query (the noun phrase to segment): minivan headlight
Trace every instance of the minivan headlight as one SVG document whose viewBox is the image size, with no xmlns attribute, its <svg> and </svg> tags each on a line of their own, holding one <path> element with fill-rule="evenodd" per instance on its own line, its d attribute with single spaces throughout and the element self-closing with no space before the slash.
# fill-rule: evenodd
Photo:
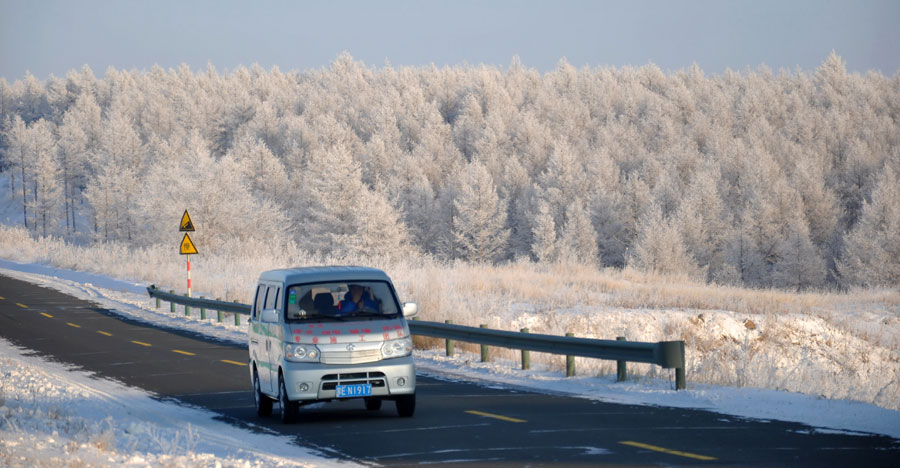
<svg viewBox="0 0 900 468">
<path fill-rule="evenodd" d="M 317 346 L 312 345 L 285 343 L 284 356 L 288 361 L 297 362 L 319 362 L 320 356 L 320 352 Z"/>
<path fill-rule="evenodd" d="M 399 339 L 391 340 L 384 342 L 382 349 L 383 358 L 393 358 L 407 356 L 411 354 L 412 350 L 412 341 L 411 336 Z"/>
</svg>

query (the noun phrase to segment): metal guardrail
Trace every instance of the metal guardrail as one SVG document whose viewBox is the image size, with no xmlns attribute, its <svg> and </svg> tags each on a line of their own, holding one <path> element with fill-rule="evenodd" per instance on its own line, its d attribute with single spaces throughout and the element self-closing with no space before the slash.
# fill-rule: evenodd
<svg viewBox="0 0 900 468">
<path fill-rule="evenodd" d="M 615 340 L 605 340 L 525 333 L 420 321 L 410 321 L 409 326 L 412 334 L 508 348 L 555 354 L 613 360 L 620 362 L 629 361 L 656 364 L 664 368 L 674 368 L 676 372 L 676 389 L 680 390 L 685 388 L 685 362 L 684 341 L 648 342 L 634 342 Z M 624 380 L 624 369 L 620 363 L 619 380 Z"/>
<path fill-rule="evenodd" d="M 251 310 L 251 306 L 246 304 L 231 302 L 226 302 L 201 298 L 195 298 L 178 295 L 160 290 L 153 285 L 147 288 L 150 296 L 164 301 L 189 307 L 206 308 L 206 309 L 249 315 Z"/>
<path fill-rule="evenodd" d="M 605 340 L 516 332 L 464 326 L 454 324 L 412 320 L 409 324 L 410 332 L 415 335 L 447 339 L 447 354 L 452 354 L 452 340 L 482 344 L 482 361 L 488 360 L 487 345 L 522 350 L 523 368 L 529 359 L 526 353 L 530 351 L 563 355 L 567 355 L 567 375 L 574 375 L 574 356 L 618 361 L 618 381 L 625 380 L 625 365 L 626 361 L 655 364 L 665 368 L 675 368 L 676 391 L 686 388 L 684 341 L 644 342 L 633 342 L 621 340 Z M 147 288 L 150 296 L 164 301 L 185 306 L 188 314 L 188 306 L 246 315 L 250 314 L 251 306 L 239 303 L 188 297 L 160 290 L 153 285 Z M 234 323 L 239 324 L 237 314 Z"/>
</svg>

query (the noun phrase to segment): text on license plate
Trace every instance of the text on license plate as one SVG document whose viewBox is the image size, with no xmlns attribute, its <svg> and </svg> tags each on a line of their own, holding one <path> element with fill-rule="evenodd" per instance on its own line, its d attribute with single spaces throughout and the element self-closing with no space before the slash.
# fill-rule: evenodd
<svg viewBox="0 0 900 468">
<path fill-rule="evenodd" d="M 355 384 L 353 385 L 337 385 L 335 388 L 337 398 L 344 398 L 355 397 L 372 396 L 372 384 Z"/>
</svg>

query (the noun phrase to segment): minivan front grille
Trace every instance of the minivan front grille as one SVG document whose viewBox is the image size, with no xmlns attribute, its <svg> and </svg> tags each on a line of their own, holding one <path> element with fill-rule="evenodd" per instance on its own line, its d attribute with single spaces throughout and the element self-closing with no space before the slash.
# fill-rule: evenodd
<svg viewBox="0 0 900 468">
<path fill-rule="evenodd" d="M 322 379 L 322 390 L 335 390 L 336 385 L 371 384 L 373 388 L 378 388 L 385 387 L 385 374 L 381 372 L 355 372 L 357 373 L 333 374 L 325 375 Z"/>
<path fill-rule="evenodd" d="M 382 359 L 381 348 L 348 351 L 350 350 L 323 350 L 320 359 L 323 364 L 358 364 L 378 361 Z"/>
</svg>

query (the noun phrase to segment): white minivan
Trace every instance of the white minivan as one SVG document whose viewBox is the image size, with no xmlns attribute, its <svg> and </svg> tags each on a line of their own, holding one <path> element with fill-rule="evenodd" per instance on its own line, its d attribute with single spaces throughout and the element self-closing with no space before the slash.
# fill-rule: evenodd
<svg viewBox="0 0 900 468">
<path fill-rule="evenodd" d="M 279 401 L 281 421 L 290 422 L 296 418 L 300 405 L 321 401 L 352 399 L 363 399 L 368 410 L 379 410 L 383 400 L 394 400 L 400 417 L 410 417 L 414 414 L 416 377 L 412 356 L 412 341 L 406 318 L 417 314 L 416 303 L 400 303 L 390 278 L 381 270 L 364 267 L 327 266 L 274 270 L 261 273 L 257 284 L 249 324 L 249 366 L 258 415 L 271 415 L 274 400 Z"/>
</svg>

